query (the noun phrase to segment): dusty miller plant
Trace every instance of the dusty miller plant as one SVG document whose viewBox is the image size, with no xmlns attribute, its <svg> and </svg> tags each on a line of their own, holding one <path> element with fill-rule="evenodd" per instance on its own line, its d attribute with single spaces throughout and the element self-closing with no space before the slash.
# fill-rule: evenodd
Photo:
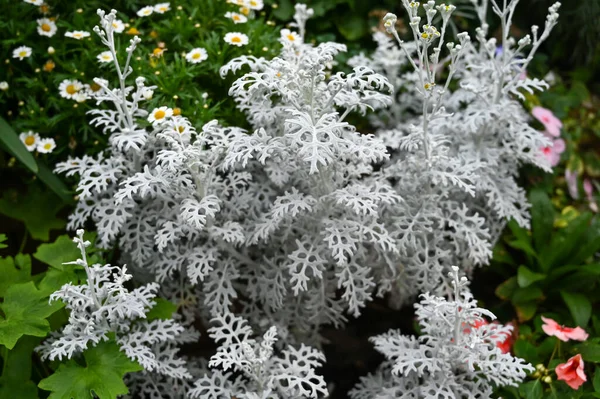
<svg viewBox="0 0 600 399">
<path fill-rule="evenodd" d="M 404 200 L 390 220 L 389 230 L 396 241 L 400 256 L 396 285 L 401 286 L 397 300 L 403 302 L 418 292 L 436 290 L 441 294 L 451 292 L 451 287 L 444 283 L 449 266 L 457 263 L 467 274 L 476 265 L 486 264 L 491 256 L 491 249 L 507 219 L 513 218 L 521 225 L 528 226 L 528 204 L 524 191 L 516 182 L 519 167 L 524 164 L 532 164 L 549 171 L 549 167 L 539 150 L 549 144 L 545 137 L 528 125 L 529 117 L 519 102 L 523 91 L 532 92 L 546 87 L 545 82 L 524 76 L 526 68 L 539 46 L 548 36 L 557 21 L 559 2 L 551 7 L 543 31 L 534 26 L 531 33 L 518 41 L 509 36 L 511 21 L 518 0 L 505 1 L 502 7 L 492 0 L 492 10 L 501 19 L 502 37 L 499 48 L 495 38 L 488 39 L 488 26 L 485 21 L 489 0 L 471 0 L 481 20 L 474 43 L 465 32 L 457 35 L 458 43 L 446 41 L 446 31 L 455 6 L 428 2 L 422 4 L 403 0 L 402 4 L 409 16 L 412 41 L 404 42 L 395 30 L 396 16 L 390 13 L 383 19 L 390 37 L 381 32 L 374 35 L 379 47 L 372 59 L 362 55 L 349 60 L 352 65 L 366 65 L 383 74 L 395 85 L 395 100 L 392 106 L 372 118 L 380 128 L 377 133 L 391 150 L 391 160 L 383 167 L 383 173 L 394 185 L 395 190 Z"/>
<path fill-rule="evenodd" d="M 361 379 L 361 383 L 350 392 L 351 399 L 434 398 L 459 398 L 490 397 L 495 386 L 517 386 L 533 368 L 522 359 L 513 357 L 510 353 L 503 353 L 498 346 L 510 333 L 512 326 L 502 326 L 495 324 L 485 324 L 475 328 L 470 328 L 486 318 L 495 319 L 492 313 L 479 307 L 466 286 L 468 282 L 466 277 L 459 278 L 459 268 L 455 266 L 449 274 L 454 292 L 451 300 L 426 294 L 422 295 L 421 301 L 415 305 L 417 319 L 422 332 L 418 338 L 401 334 L 397 329 L 372 338 L 375 348 L 385 356 L 386 360 L 375 373 Z"/>
</svg>

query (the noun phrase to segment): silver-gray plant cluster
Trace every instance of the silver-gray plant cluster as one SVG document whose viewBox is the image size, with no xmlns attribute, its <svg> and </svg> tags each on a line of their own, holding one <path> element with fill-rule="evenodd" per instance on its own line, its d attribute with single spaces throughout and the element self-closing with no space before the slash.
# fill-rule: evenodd
<svg viewBox="0 0 600 399">
<path fill-rule="evenodd" d="M 252 127 L 252 132 L 210 121 L 197 131 L 186 117 L 174 116 L 167 106 L 145 111 L 143 104 L 155 88 L 146 86 L 141 76 L 130 87 L 131 59 L 139 39 L 133 38 L 122 59 L 115 45 L 113 22 L 117 13 L 99 11 L 101 26 L 94 29 L 113 56 L 119 86 L 112 88 L 106 79 L 94 79 L 101 89 L 92 95 L 98 104 L 91 121 L 109 136 L 109 147 L 96 157 L 73 158 L 56 166 L 58 172 L 79 176 L 79 202 L 68 225 L 75 230 L 91 218 L 98 230 L 98 246 L 119 245 L 135 279 L 179 306 L 180 316 L 175 324 L 190 337 L 195 319 L 216 323 L 210 333 L 222 346 L 207 366 L 189 358 L 187 370 L 198 383 L 179 383 L 181 389 L 168 390 L 172 375 L 141 374 L 132 378 L 132 388 L 168 397 L 311 398 L 327 396 L 326 384 L 313 371 L 324 359 L 321 353 L 303 344 L 320 344 L 319 328 L 326 324 L 343 325 L 348 314 L 357 317 L 374 295 L 389 295 L 396 304 L 405 303 L 421 292 L 429 292 L 423 306 L 444 301 L 435 297 L 457 293 L 460 288 L 447 275 L 456 264 L 463 275 L 490 260 L 491 248 L 507 217 L 528 224 L 528 203 L 515 178 L 520 165 L 527 163 L 548 169 L 538 149 L 549 144 L 542 134 L 529 127 L 527 115 L 517 100 L 521 92 L 542 89 L 546 83 L 523 76 L 529 62 L 556 22 L 558 5 L 552 6 L 544 30 L 516 41 L 508 35 L 517 0 L 508 1 L 503 8 L 491 0 L 493 11 L 503 20 L 501 51 L 494 39 L 489 39 L 485 20 L 489 0 L 471 0 L 482 21 L 475 42 L 462 32 L 454 43 L 446 41 L 446 30 L 455 6 L 402 1 L 410 17 L 413 41 L 402 42 L 395 29 L 396 17 L 389 13 L 383 21 L 392 39 L 382 33 L 375 36 L 380 46 L 372 59 L 362 56 L 352 59 L 352 73 L 331 72 L 335 57 L 347 47 L 331 42 L 314 45 L 305 42 L 305 24 L 313 12 L 304 5 L 296 4 L 295 33 L 282 32 L 282 52 L 272 60 L 250 56 L 238 57 L 222 67 L 221 75 L 249 70 L 234 82 L 229 92 Z M 397 373 L 386 384 L 398 384 L 394 396 L 409 386 L 445 385 L 454 393 L 480 388 L 482 395 L 490 389 L 467 361 L 458 376 L 456 366 L 439 366 L 447 354 L 486 355 L 486 379 L 501 385 L 522 379 L 524 365 L 481 349 L 489 343 L 466 350 L 456 335 L 451 342 L 434 329 L 442 326 L 434 318 L 447 316 L 442 310 L 432 313 L 430 337 L 438 337 L 439 358 L 430 358 L 415 374 L 410 367 L 392 366 Z M 397 338 L 397 332 L 375 340 L 391 362 L 401 361 L 391 344 L 379 345 L 386 340 L 409 343 L 414 353 L 426 351 L 416 339 Z M 364 115 L 369 111 L 377 134 L 362 134 L 345 119 L 353 111 Z M 475 305 L 465 290 L 445 307 Z M 132 320 L 117 319 L 125 343 Z M 74 315 L 94 308 L 78 309 L 76 300 L 70 302 Z M 261 342 L 251 337 L 252 330 L 266 332 Z M 94 315 L 86 314 L 72 323 L 88 323 Z M 467 323 L 475 316 L 461 316 Z M 68 300 L 69 289 L 60 298 Z"/>
</svg>

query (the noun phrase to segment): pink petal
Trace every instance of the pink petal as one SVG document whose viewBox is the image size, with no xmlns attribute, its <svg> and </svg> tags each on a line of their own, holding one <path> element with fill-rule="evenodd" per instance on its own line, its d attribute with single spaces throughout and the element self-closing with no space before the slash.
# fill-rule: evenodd
<svg viewBox="0 0 600 399">
<path fill-rule="evenodd" d="M 572 171 L 567 168 L 565 171 L 565 178 L 570 196 L 574 199 L 578 199 L 579 197 L 579 193 L 577 183 L 577 171 Z"/>
<path fill-rule="evenodd" d="M 555 139 L 553 143 L 553 151 L 559 154 L 561 154 L 566 149 L 566 145 L 564 140 L 562 139 Z"/>
<path fill-rule="evenodd" d="M 575 327 L 571 332 L 565 333 L 565 334 L 569 339 L 581 341 L 585 341 L 588 337 L 588 335 L 585 330 L 579 327 Z"/>
<path fill-rule="evenodd" d="M 593 189 L 593 187 L 591 182 L 589 179 L 585 179 L 583 183 L 583 187 L 586 194 L 588 198 L 588 200 L 592 197 Z"/>
</svg>

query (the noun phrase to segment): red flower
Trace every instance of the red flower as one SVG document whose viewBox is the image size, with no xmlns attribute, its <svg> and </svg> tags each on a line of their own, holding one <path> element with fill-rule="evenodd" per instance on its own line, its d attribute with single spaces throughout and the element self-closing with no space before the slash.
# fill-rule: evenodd
<svg viewBox="0 0 600 399">
<path fill-rule="evenodd" d="M 559 364 L 555 369 L 558 378 L 556 379 L 565 381 L 571 388 L 577 390 L 587 379 L 584 373 L 584 363 L 580 354 L 577 354 L 569 359 L 566 363 Z"/>
<path fill-rule="evenodd" d="M 514 343 L 514 335 L 506 332 L 499 332 L 500 335 L 504 336 L 504 340 L 497 340 L 498 336 L 492 335 L 491 338 L 496 341 L 496 346 L 505 354 L 510 352 Z M 468 326 L 462 331 L 466 334 L 470 333 L 471 328 L 476 329 L 484 325 L 490 324 L 487 320 L 481 319 L 477 320 L 469 326 Z M 493 322 L 492 325 L 501 326 L 498 322 Z M 508 323 L 508 325 L 512 325 L 512 323 Z M 513 327 L 513 333 L 515 331 Z"/>
</svg>

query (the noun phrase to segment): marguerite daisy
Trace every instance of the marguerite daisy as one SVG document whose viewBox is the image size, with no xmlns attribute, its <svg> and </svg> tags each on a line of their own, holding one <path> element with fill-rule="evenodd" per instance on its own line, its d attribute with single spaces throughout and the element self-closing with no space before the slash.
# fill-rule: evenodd
<svg viewBox="0 0 600 399">
<path fill-rule="evenodd" d="M 118 19 L 116 19 L 112 22 L 113 30 L 116 33 L 121 33 L 124 31 L 125 27 L 124 23 L 120 20 Z"/>
<path fill-rule="evenodd" d="M 262 10 L 264 6 L 263 0 L 247 0 L 245 3 L 246 7 L 247 7 L 253 10 Z"/>
<path fill-rule="evenodd" d="M 20 140 L 21 140 L 26 147 L 28 151 L 32 152 L 36 149 L 39 139 L 40 139 L 39 134 L 32 131 L 27 131 L 29 132 L 24 132 L 19 135 Z"/>
<path fill-rule="evenodd" d="M 104 51 L 97 56 L 98 61 L 102 63 L 107 63 L 113 61 L 113 54 L 109 51 Z"/>
<path fill-rule="evenodd" d="M 83 84 L 76 80 L 70 80 L 66 79 L 61 82 L 59 86 L 59 90 L 61 97 L 69 99 L 75 99 L 75 95 L 83 89 Z"/>
<path fill-rule="evenodd" d="M 137 11 L 137 15 L 141 17 L 145 17 L 151 15 L 154 11 L 154 7 L 150 6 L 147 6 Z"/>
<path fill-rule="evenodd" d="M 248 36 L 242 33 L 238 32 L 230 32 L 225 35 L 224 40 L 229 44 L 234 45 L 240 47 L 244 45 L 248 44 L 249 41 Z"/>
<path fill-rule="evenodd" d="M 242 14 L 237 13 L 233 12 L 227 12 L 225 15 L 226 18 L 230 18 L 235 24 L 248 22 L 247 21 L 247 17 Z"/>
<path fill-rule="evenodd" d="M 288 29 L 282 29 L 280 32 L 281 37 L 280 41 L 283 43 L 287 42 L 288 43 L 296 43 L 300 42 L 300 36 L 295 32 L 293 32 Z"/>
<path fill-rule="evenodd" d="M 44 139 L 39 140 L 36 148 L 39 153 L 50 153 L 56 148 L 56 144 L 53 138 L 46 138 Z"/>
<path fill-rule="evenodd" d="M 170 3 L 166 2 L 168 3 L 160 3 L 155 5 L 154 8 L 154 12 L 156 12 L 162 14 L 170 10 Z"/>
<path fill-rule="evenodd" d="M 203 48 L 195 48 L 186 54 L 186 59 L 188 62 L 195 63 L 199 63 L 207 59 L 208 58 L 207 51 Z"/>
<path fill-rule="evenodd" d="M 43 0 L 24 0 L 24 2 L 28 3 L 33 5 L 40 6 L 43 4 Z"/>
<path fill-rule="evenodd" d="M 85 31 L 70 31 L 65 33 L 65 36 L 79 40 L 83 39 L 83 38 L 91 36 L 90 35 L 90 33 Z"/>
<path fill-rule="evenodd" d="M 39 34 L 43 36 L 51 37 L 56 33 L 57 29 L 55 22 L 47 18 L 37 19 L 38 26 L 37 28 L 38 34 Z"/>
<path fill-rule="evenodd" d="M 18 58 L 19 60 L 23 60 L 24 58 L 28 58 L 32 53 L 32 49 L 29 47 L 25 46 L 21 46 L 13 50 L 13 58 Z"/>
<path fill-rule="evenodd" d="M 154 125 L 164 122 L 166 119 L 171 117 L 173 113 L 173 109 L 166 107 L 168 106 L 164 106 L 162 107 L 156 108 L 152 111 L 148 117 L 148 122 L 150 122 Z"/>
</svg>

